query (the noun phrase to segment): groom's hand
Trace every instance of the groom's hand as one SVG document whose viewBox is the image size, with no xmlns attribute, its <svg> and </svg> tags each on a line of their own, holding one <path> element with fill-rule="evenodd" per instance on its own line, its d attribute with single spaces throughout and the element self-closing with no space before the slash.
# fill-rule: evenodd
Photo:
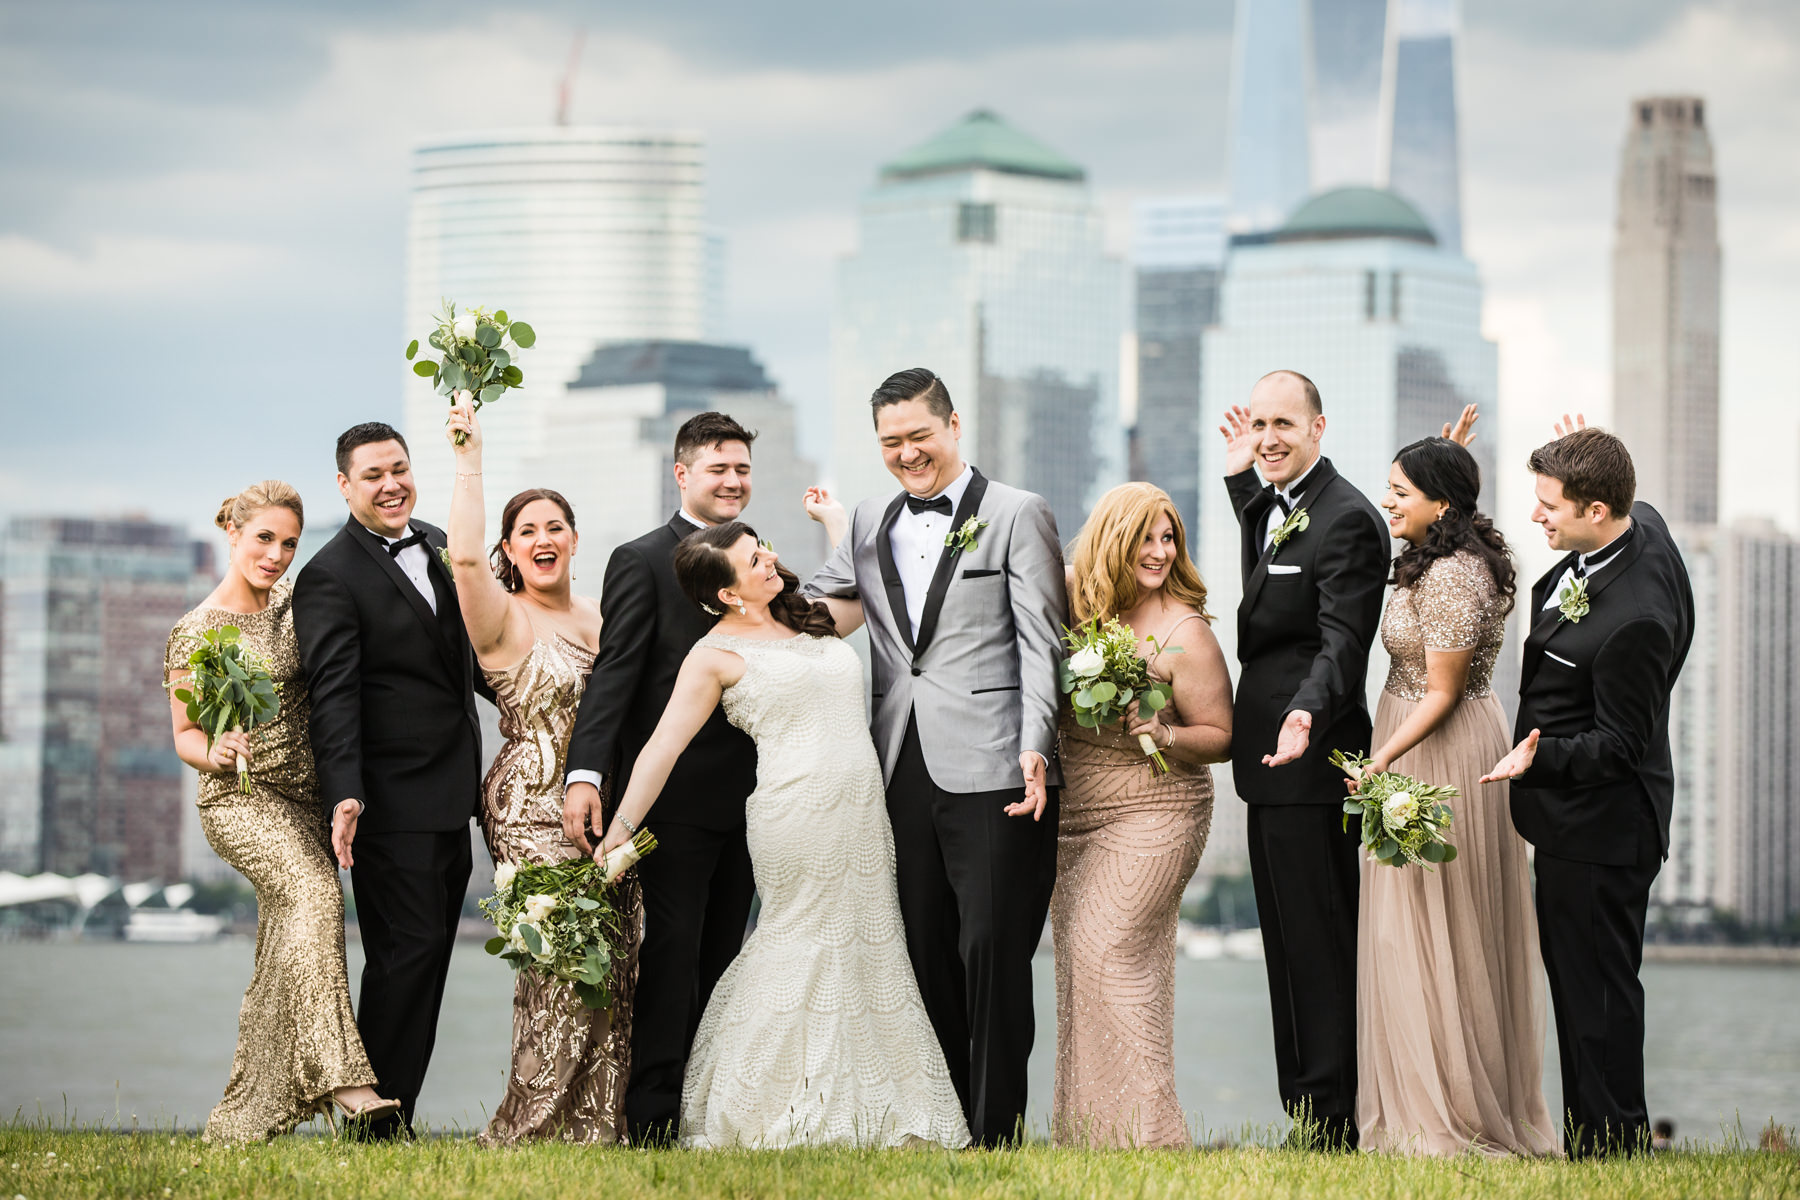
<svg viewBox="0 0 1800 1200">
<path fill-rule="evenodd" d="M 1039 753 L 1028 750 L 1021 752 L 1019 760 L 1024 782 L 1025 796 L 1022 801 L 1005 807 L 1006 814 L 1010 816 L 1032 815 L 1034 821 L 1040 819 L 1047 801 L 1046 772 L 1046 761 Z"/>
<path fill-rule="evenodd" d="M 363 810 L 361 802 L 355 799 L 345 799 L 334 808 L 331 825 L 331 844 L 339 867 L 345 869 L 353 866 L 352 844 L 355 836 L 359 816 Z"/>
<path fill-rule="evenodd" d="M 1509 754 L 1498 763 L 1488 775 L 1482 777 L 1478 782 L 1485 784 L 1517 778 L 1529 770 L 1534 760 L 1541 732 L 1534 728 Z"/>
<path fill-rule="evenodd" d="M 588 832 L 602 816 L 599 790 L 591 783 L 582 781 L 569 784 L 566 789 L 563 813 L 563 830 L 568 839 L 585 854 L 592 854 L 594 847 Z"/>
<path fill-rule="evenodd" d="M 1265 766 L 1276 767 L 1295 761 L 1305 754 L 1309 744 L 1310 727 L 1312 722 L 1311 714 L 1303 710 L 1297 709 L 1288 713 L 1279 731 L 1277 748 L 1274 754 L 1264 756 L 1262 760 Z"/>
</svg>

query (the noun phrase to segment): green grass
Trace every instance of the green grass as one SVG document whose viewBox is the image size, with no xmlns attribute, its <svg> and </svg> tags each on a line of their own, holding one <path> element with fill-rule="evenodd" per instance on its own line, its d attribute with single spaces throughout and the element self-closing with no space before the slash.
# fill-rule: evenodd
<svg viewBox="0 0 1800 1200">
<path fill-rule="evenodd" d="M 1010 1152 L 806 1150 L 779 1152 L 634 1151 L 542 1145 L 507 1150 L 485 1149 L 464 1138 L 429 1138 L 410 1145 L 360 1145 L 299 1136 L 245 1149 L 208 1146 L 190 1134 L 55 1131 L 46 1125 L 0 1127 L 0 1200 L 87 1197 L 512 1197 L 639 1196 L 764 1198 L 1015 1197 L 1043 1198 L 1117 1196 L 1147 1200 L 1262 1196 L 1321 1197 L 1800 1197 L 1800 1156 L 1738 1147 L 1680 1152 L 1607 1163 L 1479 1159 L 1427 1160 L 1371 1155 L 1327 1155 L 1261 1147 L 1185 1152 L 1078 1152 L 1036 1147 Z"/>
</svg>

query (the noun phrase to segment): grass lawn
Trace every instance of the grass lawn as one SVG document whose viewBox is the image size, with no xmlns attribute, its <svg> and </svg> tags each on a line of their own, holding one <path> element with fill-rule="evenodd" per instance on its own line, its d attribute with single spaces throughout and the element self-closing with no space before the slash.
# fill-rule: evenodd
<svg viewBox="0 0 1800 1200">
<path fill-rule="evenodd" d="M 1800 1197 L 1800 1155 L 1743 1148 L 1670 1153 L 1605 1164 L 1483 1159 L 1425 1160 L 1369 1155 L 1335 1156 L 1261 1147 L 1185 1152 L 1078 1152 L 1036 1147 L 1010 1152 L 808 1150 L 707 1152 L 611 1150 L 542 1145 L 506 1150 L 485 1149 L 464 1138 L 431 1138 L 409 1145 L 356 1145 L 318 1137 L 291 1137 L 263 1147 L 210 1147 L 187 1133 L 56 1132 L 46 1126 L 0 1126 L 0 1200 L 55 1200 L 67 1197 L 509 1197 L 640 1196 L 766 1198 L 914 1197 L 1131 1198 L 1291 1197 Z"/>
</svg>

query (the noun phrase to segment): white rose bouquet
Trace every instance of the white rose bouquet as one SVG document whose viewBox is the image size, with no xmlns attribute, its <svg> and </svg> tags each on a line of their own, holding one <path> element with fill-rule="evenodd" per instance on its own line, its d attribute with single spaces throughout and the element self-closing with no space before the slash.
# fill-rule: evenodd
<svg viewBox="0 0 1800 1200">
<path fill-rule="evenodd" d="M 1064 641 L 1071 654 L 1059 663 L 1059 687 L 1070 698 L 1077 723 L 1086 728 L 1098 728 L 1102 722 L 1116 720 L 1122 725 L 1130 724 L 1130 706 L 1135 699 L 1140 715 L 1146 717 L 1166 707 L 1172 696 L 1172 686 L 1149 675 L 1148 663 L 1136 650 L 1137 638 L 1133 630 L 1113 617 L 1102 625 L 1096 617 L 1075 630 L 1064 629 Z M 1159 748 L 1146 733 L 1137 738 L 1144 753 L 1162 773 L 1170 769 Z M 1180 647 L 1160 647 L 1165 652 L 1180 653 Z"/>
<path fill-rule="evenodd" d="M 655 837 L 643 829 L 631 841 L 608 854 L 604 865 L 584 856 L 553 864 L 498 864 L 495 873 L 495 894 L 478 904 L 499 932 L 485 943 L 487 952 L 510 961 L 516 970 L 532 970 L 572 983 L 577 997 L 586 1008 L 607 1008 L 612 1002 L 613 966 L 627 935 L 610 887 L 622 871 L 655 848 Z"/>
<path fill-rule="evenodd" d="M 1456 848 L 1443 838 L 1453 821 L 1453 812 L 1448 802 L 1460 795 L 1455 787 L 1428 785 L 1412 777 L 1394 772 L 1369 772 L 1369 758 L 1335 749 L 1328 760 L 1360 784 L 1343 805 L 1345 829 L 1351 816 L 1361 816 L 1363 845 L 1372 859 L 1395 868 L 1413 863 L 1431 870 L 1431 864 L 1452 862 L 1457 856 Z"/>
<path fill-rule="evenodd" d="M 504 309 L 490 313 L 477 307 L 459 311 L 453 302 L 445 300 L 437 329 L 428 336 L 428 344 L 444 354 L 440 361 L 420 360 L 411 368 L 416 375 L 431 378 L 436 391 L 449 397 L 453 406 L 459 391 L 469 391 L 474 409 L 499 398 L 507 389 L 522 387 L 523 373 L 515 361 L 520 352 L 535 345 L 535 330 L 523 321 L 510 320 Z M 420 347 L 416 338 L 406 347 L 406 360 L 413 361 Z M 458 431 L 456 442 L 460 446 L 466 438 Z"/>
</svg>

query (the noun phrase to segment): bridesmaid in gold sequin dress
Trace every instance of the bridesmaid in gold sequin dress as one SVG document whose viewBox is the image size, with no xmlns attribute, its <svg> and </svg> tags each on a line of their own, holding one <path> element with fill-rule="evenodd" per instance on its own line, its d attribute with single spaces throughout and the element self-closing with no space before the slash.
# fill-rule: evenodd
<svg viewBox="0 0 1800 1200">
<path fill-rule="evenodd" d="M 304 523 L 301 499 L 291 486 L 272 479 L 225 501 L 215 520 L 230 542 L 229 568 L 216 590 L 175 625 L 166 648 L 164 682 L 178 684 L 189 675 L 187 661 L 202 633 L 232 625 L 240 630 L 243 648 L 263 657 L 282 690 L 279 716 L 250 735 L 228 732 L 209 745 L 207 734 L 187 718 L 185 704 L 170 694 L 174 741 L 180 759 L 201 772 L 198 797 L 202 828 L 213 849 L 254 886 L 259 908 L 254 972 L 240 1012 L 239 1037 L 226 1093 L 205 1124 L 208 1141 L 245 1142 L 281 1135 L 322 1109 L 336 1108 L 355 1117 L 397 1112 L 398 1102 L 381 1099 L 351 1009 L 345 962 L 342 891 L 328 844 L 325 811 L 318 794 L 308 730 L 309 703 L 291 616 L 291 583 L 285 579 Z M 251 764 L 249 795 L 241 793 L 237 768 L 240 755 Z"/>
<path fill-rule="evenodd" d="M 1399 558 L 1380 632 L 1393 662 L 1374 719 L 1372 766 L 1459 788 L 1449 839 L 1459 850 L 1455 861 L 1430 871 L 1363 863 L 1357 968 L 1358 1122 L 1361 1148 L 1417 1154 L 1551 1154 L 1559 1151 L 1558 1129 L 1544 1098 L 1541 1078 L 1545 1036 L 1544 979 L 1524 842 L 1512 825 L 1507 784 L 1477 782 L 1511 748 L 1510 723 L 1489 684 L 1512 601 L 1514 570 L 1504 541 L 1476 508 L 1480 472 L 1466 448 L 1446 438 L 1429 438 L 1402 449 L 1391 469 L 1385 500 L 1391 531 L 1408 544 Z"/>
<path fill-rule="evenodd" d="M 453 409 L 447 429 L 455 454 L 457 472 L 446 539 L 461 612 L 484 676 L 493 688 L 505 742 L 484 782 L 480 823 L 495 863 L 550 863 L 583 856 L 562 829 L 564 765 L 568 741 L 598 646 L 601 617 L 597 603 L 570 591 L 577 538 L 572 511 L 561 494 L 535 488 L 516 495 L 504 506 L 500 542 L 484 553 L 484 501 L 481 483 L 482 446 L 479 424 L 466 401 Z M 613 1007 L 604 1011 L 585 1009 L 567 984 L 523 972 L 516 977 L 511 1062 L 506 1089 L 483 1139 L 504 1144 L 533 1137 L 613 1145 L 628 1141 L 622 1100 L 629 1073 L 629 1016 L 636 971 L 636 931 L 642 916 L 636 875 L 632 871 L 617 886 L 633 944 L 617 960 Z M 467 440 L 457 447 L 453 438 L 460 430 Z"/>
<path fill-rule="evenodd" d="M 1061 1145 L 1191 1146 L 1192 1139 L 1176 1094 L 1173 1057 L 1173 975 L 1180 898 L 1205 848 L 1214 794 L 1209 764 L 1228 759 L 1231 733 L 1231 684 L 1221 649 L 1209 626 L 1204 586 L 1187 552 L 1182 522 L 1167 494 L 1150 484 L 1130 482 L 1103 496 L 1077 538 L 1069 581 L 1072 623 L 1117 617 L 1137 633 L 1152 674 L 1173 684 L 1174 704 L 1129 728 L 1083 729 L 1065 708 L 1060 720 L 1059 751 L 1064 777 L 1058 843 L 1058 876 L 1051 908 L 1057 987 L 1057 1051 L 1052 1122 L 1054 1140 Z M 1136 740 L 1139 732 L 1151 736 L 1170 765 L 1161 775 Z"/>
</svg>

